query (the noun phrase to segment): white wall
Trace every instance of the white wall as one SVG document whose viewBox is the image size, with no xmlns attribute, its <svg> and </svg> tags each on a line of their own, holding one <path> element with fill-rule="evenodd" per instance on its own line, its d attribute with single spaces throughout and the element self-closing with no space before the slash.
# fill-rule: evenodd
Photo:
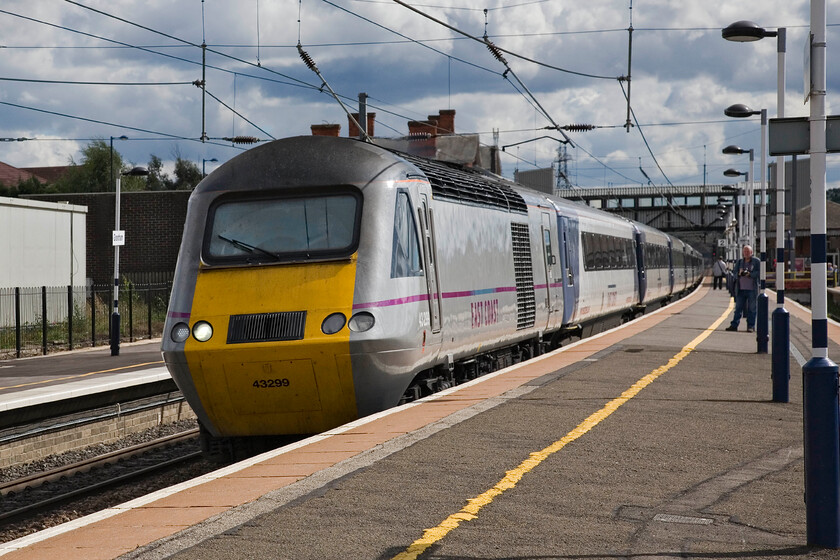
<svg viewBox="0 0 840 560">
<path fill-rule="evenodd" d="M 87 207 L 75 205 L 0 197 L 0 288 L 51 286 L 84 286 L 86 282 L 86 219 Z"/>
</svg>

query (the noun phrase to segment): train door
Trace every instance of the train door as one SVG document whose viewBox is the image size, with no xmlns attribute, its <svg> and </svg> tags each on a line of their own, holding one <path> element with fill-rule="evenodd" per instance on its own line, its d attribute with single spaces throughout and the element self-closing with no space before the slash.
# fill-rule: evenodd
<svg viewBox="0 0 840 560">
<path fill-rule="evenodd" d="M 558 223 L 558 229 L 560 241 L 560 262 L 563 273 L 562 289 L 563 295 L 563 316 L 562 323 L 567 325 L 571 322 L 574 315 L 579 287 L 578 242 L 578 233 L 579 229 L 577 221 L 565 216 L 559 216 Z"/>
<path fill-rule="evenodd" d="M 667 240 L 667 262 L 669 273 L 670 293 L 672 294 L 674 292 L 675 284 L 675 275 L 674 271 L 675 267 L 673 252 L 673 245 L 670 236 Z"/>
<path fill-rule="evenodd" d="M 553 322 L 551 314 L 557 311 L 556 308 L 559 303 L 555 296 L 555 291 L 557 288 L 554 270 L 557 260 L 551 238 L 550 217 L 549 213 L 542 213 L 542 218 L 541 233 L 543 250 L 546 291 L 546 299 L 547 327 L 551 327 Z"/>
<path fill-rule="evenodd" d="M 428 194 L 421 193 L 421 206 L 418 211 L 422 237 L 424 262 L 425 267 L 430 313 L 430 323 L 432 333 L 439 333 L 441 329 L 441 314 L 439 284 L 436 256 L 436 245 L 434 235 L 434 220 L 432 210 L 429 205 Z"/>
<path fill-rule="evenodd" d="M 634 236 L 636 243 L 636 254 L 639 294 L 639 302 L 644 304 L 647 290 L 647 273 L 646 268 L 648 264 L 645 261 L 644 246 L 644 234 L 636 228 Z"/>
</svg>

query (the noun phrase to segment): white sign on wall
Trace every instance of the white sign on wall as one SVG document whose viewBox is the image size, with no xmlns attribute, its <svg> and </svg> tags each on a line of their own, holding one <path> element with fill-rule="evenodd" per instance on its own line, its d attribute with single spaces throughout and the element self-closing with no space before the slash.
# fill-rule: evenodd
<svg viewBox="0 0 840 560">
<path fill-rule="evenodd" d="M 112 246 L 121 246 L 125 245 L 125 230 L 114 230 L 112 233 Z"/>
</svg>

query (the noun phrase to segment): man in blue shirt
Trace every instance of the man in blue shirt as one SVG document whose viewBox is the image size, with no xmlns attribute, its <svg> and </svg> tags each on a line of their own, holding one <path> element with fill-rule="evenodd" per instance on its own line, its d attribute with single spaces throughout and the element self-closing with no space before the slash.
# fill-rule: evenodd
<svg viewBox="0 0 840 560">
<path fill-rule="evenodd" d="M 753 248 L 747 244 L 742 251 L 743 258 L 736 261 L 732 271 L 735 276 L 735 306 L 734 317 L 726 331 L 737 331 L 742 314 L 746 319 L 747 325 L 747 332 L 754 332 L 756 316 L 760 269 L 760 261 L 753 257 Z"/>
</svg>

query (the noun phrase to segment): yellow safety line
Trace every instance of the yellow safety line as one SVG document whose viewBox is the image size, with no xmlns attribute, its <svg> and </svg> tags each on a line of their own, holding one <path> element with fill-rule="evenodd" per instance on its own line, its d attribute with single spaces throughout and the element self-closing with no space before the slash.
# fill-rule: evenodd
<svg viewBox="0 0 840 560">
<path fill-rule="evenodd" d="M 163 361 L 156 361 L 154 362 L 142 363 L 105 370 L 89 372 L 82 374 L 58 378 L 54 378 L 35 382 L 30 382 L 12 386 L 0 387 L 0 391 L 50 383 L 75 379 L 91 376 L 96 374 L 107 373 L 144 366 L 163 364 Z"/>
<path fill-rule="evenodd" d="M 725 320 L 734 307 L 732 299 L 724 313 L 710 326 L 685 346 L 665 364 L 640 379 L 618 397 L 590 416 L 562 438 L 540 451 L 530 453 L 529 457 L 515 468 L 506 472 L 506 476 L 490 489 L 478 496 L 469 500 L 466 505 L 458 512 L 449 516 L 436 527 L 425 530 L 422 537 L 414 542 L 404 551 L 396 555 L 392 560 L 414 560 L 431 546 L 441 540 L 449 533 L 458 527 L 462 521 L 468 521 L 476 519 L 480 510 L 504 492 L 513 489 L 525 474 L 529 472 L 553 454 L 585 434 L 614 412 L 660 376 L 675 366 L 687 356 Z"/>
</svg>

